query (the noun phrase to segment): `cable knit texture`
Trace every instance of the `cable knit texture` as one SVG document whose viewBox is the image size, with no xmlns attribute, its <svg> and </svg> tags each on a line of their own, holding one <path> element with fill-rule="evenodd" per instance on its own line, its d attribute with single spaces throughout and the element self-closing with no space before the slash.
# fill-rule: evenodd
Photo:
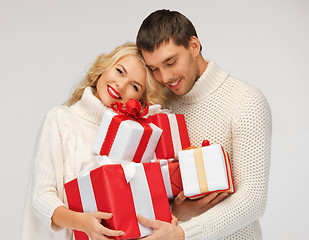
<svg viewBox="0 0 309 240">
<path fill-rule="evenodd" d="M 42 127 L 33 164 L 33 169 L 28 192 L 21 239 L 25 240 L 72 239 L 72 231 L 68 229 L 64 229 L 58 228 L 51 223 L 51 217 L 56 208 L 63 205 L 67 205 L 64 188 L 64 183 L 76 178 L 83 162 L 90 161 L 94 158 L 92 147 L 100 123 L 104 112 L 107 108 L 93 94 L 92 88 L 88 87 L 85 90 L 81 100 L 70 107 L 62 106 L 55 107 L 49 111 Z"/>
<path fill-rule="evenodd" d="M 264 212 L 266 203 L 270 160 L 271 126 L 271 114 L 269 106 L 266 100 L 259 90 L 247 84 L 232 77 L 226 72 L 218 68 L 214 61 L 210 61 L 203 75 L 199 78 L 190 92 L 182 96 L 175 96 L 166 104 L 176 113 L 183 113 L 185 117 L 192 146 L 201 146 L 203 139 L 208 139 L 211 144 L 220 144 L 229 152 L 232 164 L 236 193 L 203 214 L 185 222 L 179 224 L 184 230 L 186 239 L 261 239 L 262 236 L 258 220 Z"/>
</svg>

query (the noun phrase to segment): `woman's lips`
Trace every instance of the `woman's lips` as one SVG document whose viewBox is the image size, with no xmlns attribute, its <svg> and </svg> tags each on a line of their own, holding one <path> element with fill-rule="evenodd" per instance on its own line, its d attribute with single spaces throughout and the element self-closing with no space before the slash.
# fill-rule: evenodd
<svg viewBox="0 0 309 240">
<path fill-rule="evenodd" d="M 115 89 L 108 85 L 107 87 L 107 91 L 112 98 L 117 99 L 117 100 L 122 99 L 121 96 Z"/>
<path fill-rule="evenodd" d="M 170 89 L 173 89 L 178 88 L 181 82 L 182 78 L 179 79 L 179 80 L 173 83 L 169 84 L 168 85 Z"/>
</svg>

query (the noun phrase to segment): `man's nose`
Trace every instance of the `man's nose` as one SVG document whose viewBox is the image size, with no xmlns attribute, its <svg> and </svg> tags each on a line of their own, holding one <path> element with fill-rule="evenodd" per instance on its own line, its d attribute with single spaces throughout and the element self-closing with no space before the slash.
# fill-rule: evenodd
<svg viewBox="0 0 309 240">
<path fill-rule="evenodd" d="M 167 84 L 171 81 L 172 77 L 172 74 L 169 70 L 163 69 L 161 71 L 161 80 L 163 84 Z"/>
</svg>

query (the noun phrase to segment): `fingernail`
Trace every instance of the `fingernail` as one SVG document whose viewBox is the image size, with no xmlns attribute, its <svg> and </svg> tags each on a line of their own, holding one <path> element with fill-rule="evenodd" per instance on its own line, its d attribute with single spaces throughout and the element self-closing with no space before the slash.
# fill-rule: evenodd
<svg viewBox="0 0 309 240">
<path fill-rule="evenodd" d="M 121 231 L 120 231 L 119 235 L 122 235 L 126 232 Z"/>
</svg>

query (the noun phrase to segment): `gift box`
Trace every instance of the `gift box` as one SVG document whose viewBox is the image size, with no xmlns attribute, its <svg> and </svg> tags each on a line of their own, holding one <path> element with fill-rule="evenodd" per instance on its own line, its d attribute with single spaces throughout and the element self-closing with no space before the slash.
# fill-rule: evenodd
<svg viewBox="0 0 309 240">
<path fill-rule="evenodd" d="M 168 199 L 172 199 L 178 195 L 183 189 L 182 181 L 180 172 L 179 161 L 161 159 L 161 160 L 157 161 L 160 163 L 161 169 L 162 174 Z"/>
<path fill-rule="evenodd" d="M 119 237 L 114 237 L 117 239 L 136 239 L 151 234 L 152 230 L 138 223 L 136 215 L 139 214 L 150 219 L 155 219 L 168 222 L 171 222 L 171 214 L 159 163 L 130 163 L 126 164 L 122 164 L 104 165 L 93 170 L 84 175 L 65 184 L 65 188 L 69 207 L 72 210 L 80 212 L 91 212 L 95 211 L 110 212 L 114 214 L 109 220 L 103 220 L 102 224 L 110 229 L 125 231 L 125 234 Z M 75 239 L 80 240 L 89 239 L 85 233 L 78 231 L 74 231 Z"/>
<path fill-rule="evenodd" d="M 158 113 L 150 117 L 152 123 L 153 123 L 157 126 L 163 130 L 162 134 L 155 151 L 155 155 L 157 159 L 164 159 L 177 158 L 178 152 L 190 146 L 190 142 L 184 116 L 183 114 Z"/>
<path fill-rule="evenodd" d="M 111 107 L 113 111 L 109 110 L 105 111 L 93 146 L 93 149 L 96 154 L 109 156 L 112 160 L 117 161 L 121 160 L 139 162 L 150 162 L 153 158 L 154 152 L 162 132 L 162 130 L 144 117 L 147 113 L 147 108 L 141 110 L 141 104 L 137 101 L 132 99 L 127 102 L 125 109 L 121 103 L 114 102 Z"/>
<path fill-rule="evenodd" d="M 217 144 L 186 150 L 179 152 L 179 161 L 180 169 L 182 180 L 184 195 L 192 199 L 197 198 L 210 193 L 215 192 L 227 192 L 231 193 L 235 192 L 233 179 L 232 174 L 231 165 L 228 153 L 218 144 Z"/>
</svg>

